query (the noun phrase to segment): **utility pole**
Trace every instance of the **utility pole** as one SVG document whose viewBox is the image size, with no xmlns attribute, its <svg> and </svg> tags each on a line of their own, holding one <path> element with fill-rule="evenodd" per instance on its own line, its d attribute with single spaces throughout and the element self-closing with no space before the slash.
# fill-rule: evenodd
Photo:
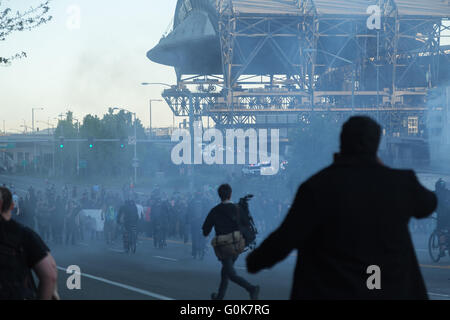
<svg viewBox="0 0 450 320">
<path fill-rule="evenodd" d="M 134 187 L 136 187 L 137 179 L 137 118 L 136 113 L 132 113 L 134 114 L 134 137 L 135 141 L 134 150 Z"/>
<path fill-rule="evenodd" d="M 33 155 L 34 168 L 35 174 L 37 170 L 37 155 L 36 146 L 36 142 L 34 142 L 34 157 Z M 37 110 L 45 110 L 42 108 L 32 108 L 32 131 L 33 135 L 35 135 L 34 120 L 34 111 Z"/>
<path fill-rule="evenodd" d="M 79 120 L 74 118 L 73 120 L 75 120 L 77 124 L 77 166 L 76 168 L 78 178 L 79 176 L 80 167 L 79 163 L 80 161 L 79 152 Z"/>
<path fill-rule="evenodd" d="M 379 108 L 379 101 L 380 83 L 380 73 L 379 75 L 380 59 L 380 33 L 381 32 L 377 31 L 377 72 L 376 71 L 377 78 L 377 85 L 376 83 L 377 91 L 377 121 L 380 121 Z"/>
<path fill-rule="evenodd" d="M 195 148 L 194 145 L 196 142 L 194 136 L 194 124 L 195 120 L 194 113 L 193 105 L 194 101 L 193 98 L 192 93 L 189 93 L 189 130 L 190 134 L 191 146 Z M 195 163 L 195 154 L 191 154 L 191 159 L 188 159 L 191 161 L 190 172 L 190 187 L 192 191 L 195 186 L 195 176 L 194 178 L 195 173 L 194 170 L 195 166 L 194 161 Z"/>
</svg>

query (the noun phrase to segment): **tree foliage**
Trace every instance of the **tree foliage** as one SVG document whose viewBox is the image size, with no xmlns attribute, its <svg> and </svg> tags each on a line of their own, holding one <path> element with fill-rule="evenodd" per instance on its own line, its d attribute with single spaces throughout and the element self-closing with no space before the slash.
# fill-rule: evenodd
<svg viewBox="0 0 450 320">
<path fill-rule="evenodd" d="M 71 111 L 67 112 L 66 119 L 60 120 L 55 131 L 55 139 L 65 138 L 64 148 L 59 150 L 56 157 L 60 176 L 74 176 L 77 172 L 77 153 L 82 162 L 87 164 L 86 168 L 81 168 L 80 174 L 85 177 L 102 179 L 106 177 L 131 177 L 133 173 L 132 161 L 134 157 L 134 145 L 128 145 L 128 137 L 134 136 L 134 120 L 131 114 L 123 110 L 115 113 L 111 108 L 101 118 L 95 115 L 87 114 L 79 124 L 79 129 Z M 156 171 L 167 170 L 170 165 L 170 152 L 152 144 L 140 142 L 137 146 L 137 155 L 140 161 L 139 173 L 149 176 L 153 175 Z M 140 120 L 136 118 L 136 131 L 137 139 L 141 141 L 146 139 L 145 130 Z M 89 141 L 93 141 L 93 147 L 89 148 Z M 77 142 L 73 140 L 83 140 Z"/>
<path fill-rule="evenodd" d="M 0 0 L 0 41 L 5 41 L 9 36 L 15 32 L 29 31 L 37 27 L 50 21 L 53 18 L 49 14 L 50 7 L 49 6 L 50 0 L 45 1 L 34 7 L 30 7 L 27 11 L 15 11 L 7 5 L 5 0 Z M 0 56 L 0 65 L 5 64 L 10 64 L 12 60 L 27 57 L 26 52 L 21 52 L 9 57 L 4 57 Z"/>
</svg>

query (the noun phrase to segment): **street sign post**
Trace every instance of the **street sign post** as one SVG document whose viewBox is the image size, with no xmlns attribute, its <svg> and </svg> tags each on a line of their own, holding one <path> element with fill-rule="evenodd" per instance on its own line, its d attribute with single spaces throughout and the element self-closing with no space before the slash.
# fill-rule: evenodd
<svg viewBox="0 0 450 320">
<path fill-rule="evenodd" d="M 139 159 L 135 158 L 133 158 L 132 163 L 132 167 L 134 168 L 138 168 L 139 166 Z"/>
</svg>

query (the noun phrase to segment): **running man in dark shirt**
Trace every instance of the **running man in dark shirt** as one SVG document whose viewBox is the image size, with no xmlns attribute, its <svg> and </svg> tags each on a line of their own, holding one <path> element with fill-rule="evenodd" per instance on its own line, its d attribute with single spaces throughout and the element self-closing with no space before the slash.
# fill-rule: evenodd
<svg viewBox="0 0 450 320">
<path fill-rule="evenodd" d="M 231 187 L 227 184 L 219 186 L 218 193 L 222 202 L 211 210 L 206 219 L 202 227 L 204 236 L 207 237 L 210 233 L 213 227 L 214 227 L 217 236 L 232 233 L 239 230 L 237 219 L 237 206 L 230 201 L 232 192 Z M 259 293 L 259 286 L 254 286 L 240 276 L 238 276 L 234 268 L 234 264 L 238 256 L 227 256 L 221 260 L 222 265 L 221 280 L 218 293 L 213 293 L 210 297 L 214 300 L 221 300 L 224 298 L 228 284 L 228 280 L 230 280 L 247 290 L 252 300 L 257 300 Z"/>
</svg>

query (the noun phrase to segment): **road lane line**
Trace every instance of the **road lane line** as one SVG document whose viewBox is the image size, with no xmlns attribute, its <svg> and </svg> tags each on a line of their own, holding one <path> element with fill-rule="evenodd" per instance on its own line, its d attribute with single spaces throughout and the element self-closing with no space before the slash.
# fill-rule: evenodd
<svg viewBox="0 0 450 320">
<path fill-rule="evenodd" d="M 450 269 L 450 265 L 443 266 L 435 265 L 428 265 L 420 264 L 420 267 L 427 268 L 443 269 Z"/>
<path fill-rule="evenodd" d="M 125 289 L 131 291 L 144 295 L 155 298 L 161 300 L 176 300 L 156 293 L 134 287 L 120 283 L 103 278 L 84 273 L 81 273 L 81 276 L 102 282 L 108 284 Z M 57 268 L 62 271 L 66 272 L 66 268 L 63 268 L 59 266 Z"/>
<path fill-rule="evenodd" d="M 108 250 L 110 251 L 122 253 L 125 251 L 123 250 L 110 248 Z"/>
<path fill-rule="evenodd" d="M 153 257 L 166 260 L 173 261 L 179 261 L 176 259 L 170 258 L 159 256 L 153 256 Z"/>
<path fill-rule="evenodd" d="M 450 298 L 450 295 L 442 294 L 435 293 L 429 292 L 427 293 L 430 295 L 443 297 Z"/>
<path fill-rule="evenodd" d="M 189 242 L 185 243 L 182 241 L 173 240 L 167 239 L 166 241 L 167 243 L 171 243 L 187 245 L 191 245 L 193 243 Z M 139 240 L 143 239 L 144 240 L 153 241 L 153 238 L 151 237 L 140 237 Z"/>
</svg>

